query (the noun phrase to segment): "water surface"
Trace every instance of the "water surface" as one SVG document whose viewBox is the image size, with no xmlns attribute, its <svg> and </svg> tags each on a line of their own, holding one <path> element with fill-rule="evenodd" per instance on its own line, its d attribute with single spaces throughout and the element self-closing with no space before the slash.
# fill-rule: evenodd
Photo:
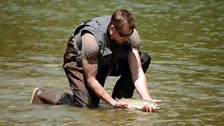
<svg viewBox="0 0 224 126">
<path fill-rule="evenodd" d="M 12 0 L 5 1 L 1 0 L 0 5 L 0 84 L 0 106 L 1 110 L 0 115 L 0 125 L 91 125 L 95 124 L 100 125 L 205 125 L 223 125 L 224 115 L 224 53 L 224 2 L 220 0 L 195 0 L 189 1 L 183 0 L 159 1 L 155 0 L 147 1 L 142 0 L 104 1 L 86 1 L 52 0 L 48 1 L 38 0 L 29 1 L 25 0 L 16 1 Z M 29 103 L 33 89 L 37 87 L 44 87 L 50 90 L 69 91 L 69 85 L 63 70 L 61 66 L 63 61 L 62 57 L 65 49 L 67 40 L 77 25 L 93 17 L 99 16 L 110 15 L 115 9 L 121 7 L 125 7 L 132 11 L 136 16 L 137 22 L 137 29 L 141 37 L 142 43 L 141 50 L 148 52 L 152 57 L 152 62 L 146 74 L 148 81 L 148 86 L 152 96 L 163 101 L 160 105 L 161 109 L 155 113 L 146 113 L 138 111 L 119 111 L 108 108 L 88 109 L 83 109 L 65 106 L 31 105 Z M 108 78 L 106 84 L 106 90 L 111 93 L 117 78 Z M 133 98 L 139 98 L 137 91 Z"/>
</svg>

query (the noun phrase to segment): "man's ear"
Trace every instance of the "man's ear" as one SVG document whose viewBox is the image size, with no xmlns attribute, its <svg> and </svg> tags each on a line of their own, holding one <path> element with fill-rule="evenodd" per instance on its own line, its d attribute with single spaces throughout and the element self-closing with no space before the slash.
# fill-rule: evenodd
<svg viewBox="0 0 224 126">
<path fill-rule="evenodd" d="M 110 25 L 110 30 L 115 31 L 116 30 L 114 25 Z"/>
<path fill-rule="evenodd" d="M 114 25 L 110 25 L 109 30 L 111 35 L 115 33 L 116 31 L 116 29 Z"/>
</svg>

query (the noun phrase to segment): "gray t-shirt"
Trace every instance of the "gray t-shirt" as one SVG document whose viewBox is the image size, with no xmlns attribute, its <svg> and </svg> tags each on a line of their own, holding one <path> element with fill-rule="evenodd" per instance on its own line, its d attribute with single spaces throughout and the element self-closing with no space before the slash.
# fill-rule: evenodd
<svg viewBox="0 0 224 126">
<path fill-rule="evenodd" d="M 98 55 L 100 51 L 100 48 L 94 37 L 95 36 L 89 35 L 83 35 L 82 40 L 82 52 L 83 56 L 87 58 L 88 59 L 96 58 Z M 140 38 L 139 34 L 138 34 L 137 30 L 134 30 L 133 34 L 129 37 L 130 44 L 132 48 L 139 50 L 141 41 Z"/>
</svg>

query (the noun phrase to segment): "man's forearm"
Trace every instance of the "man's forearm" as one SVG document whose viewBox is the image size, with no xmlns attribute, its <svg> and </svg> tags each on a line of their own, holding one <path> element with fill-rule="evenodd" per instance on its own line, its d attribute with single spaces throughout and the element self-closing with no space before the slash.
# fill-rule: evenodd
<svg viewBox="0 0 224 126">
<path fill-rule="evenodd" d="M 134 49 L 130 52 L 129 53 L 128 59 L 129 63 L 129 67 L 131 72 L 132 78 L 132 80 L 136 88 L 136 89 L 141 97 L 143 99 L 147 100 L 151 99 L 151 98 L 150 94 L 148 90 L 146 77 L 143 71 L 141 64 L 141 60 L 138 50 Z"/>
<path fill-rule="evenodd" d="M 114 106 L 115 101 L 106 91 L 96 79 L 92 78 L 93 79 L 89 78 L 88 77 L 87 82 L 88 86 L 90 87 L 93 92 L 94 90 L 94 92 L 98 97 L 106 102 L 112 106 Z"/>
<path fill-rule="evenodd" d="M 83 58 L 82 60 L 84 72 L 85 78 L 86 78 L 88 87 L 100 98 L 112 106 L 114 105 L 115 101 L 106 91 L 98 81 L 96 78 L 97 74 L 98 67 L 98 63 L 97 60 L 92 60 L 90 63 L 87 59 Z"/>
<path fill-rule="evenodd" d="M 146 78 L 144 73 L 139 73 L 142 75 L 139 75 L 139 77 L 134 83 L 135 86 L 137 91 L 141 97 L 142 99 L 146 100 L 150 100 L 151 98 L 150 93 L 148 89 Z"/>
</svg>

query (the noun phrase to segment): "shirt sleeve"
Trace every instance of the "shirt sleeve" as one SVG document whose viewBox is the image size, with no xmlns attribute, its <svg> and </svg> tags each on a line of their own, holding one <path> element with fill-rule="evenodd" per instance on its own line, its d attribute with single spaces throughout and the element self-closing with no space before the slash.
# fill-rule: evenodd
<svg viewBox="0 0 224 126">
<path fill-rule="evenodd" d="M 135 28 L 134 31 L 132 35 L 131 35 L 129 39 L 130 39 L 130 43 L 132 47 L 133 48 L 138 49 L 139 51 L 141 42 L 140 37 L 137 30 Z"/>
<path fill-rule="evenodd" d="M 97 57 L 99 53 L 99 47 L 97 42 L 94 36 L 90 33 L 86 33 L 82 35 L 82 51 L 83 57 L 88 59 L 89 60 L 95 60 Z"/>
</svg>

